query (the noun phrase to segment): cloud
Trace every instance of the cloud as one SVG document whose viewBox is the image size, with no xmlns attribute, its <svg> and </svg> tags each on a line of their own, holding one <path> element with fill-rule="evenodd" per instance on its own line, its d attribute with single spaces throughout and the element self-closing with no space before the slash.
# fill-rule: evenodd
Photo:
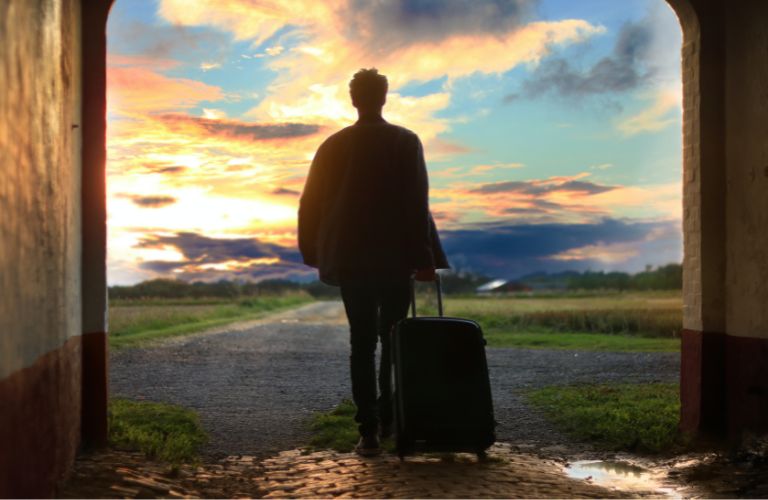
<svg viewBox="0 0 768 500">
<path fill-rule="evenodd" d="M 450 119 L 434 116 L 450 104 L 450 93 L 443 92 L 417 97 L 399 95 L 398 89 L 410 81 L 428 81 L 443 77 L 454 79 L 478 73 L 499 74 L 520 64 L 537 62 L 556 46 L 577 43 L 601 32 L 602 28 L 578 19 L 524 23 L 536 3 L 522 0 L 503 1 L 497 0 L 460 1 L 408 0 L 388 2 L 360 0 L 336 0 L 325 2 L 310 0 L 252 2 L 244 0 L 229 1 L 225 10 L 214 0 L 198 0 L 192 5 L 184 0 L 161 0 L 158 13 L 171 23 L 213 26 L 231 32 L 238 40 L 252 40 L 255 47 L 272 42 L 271 37 L 282 39 L 279 45 L 291 47 L 269 59 L 267 66 L 279 76 L 270 84 L 264 99 L 247 114 L 261 121 L 307 121 L 337 127 L 355 120 L 355 112 L 349 100 L 347 81 L 359 68 L 375 65 L 389 78 L 391 90 L 385 112 L 388 119 L 417 131 L 425 143 L 448 130 Z"/>
<path fill-rule="evenodd" d="M 527 201 L 525 206 L 517 206 L 504 208 L 502 212 L 512 215 L 519 215 L 540 216 L 560 212 L 566 209 L 563 205 L 538 198 L 535 198 Z"/>
<path fill-rule="evenodd" d="M 136 248 L 160 248 L 169 246 L 177 248 L 187 260 L 199 263 L 213 263 L 231 260 L 243 260 L 261 258 L 278 258 L 282 260 L 301 262 L 298 250 L 260 241 L 256 238 L 214 238 L 205 236 L 192 232 L 179 232 L 172 235 L 149 235 L 142 239 Z"/>
<path fill-rule="evenodd" d="M 226 33 L 206 28 L 190 27 L 179 24 L 150 24 L 139 21 L 129 21 L 118 23 L 110 23 L 109 30 L 110 46 L 121 47 L 129 47 L 132 52 L 149 58 L 170 59 L 193 59 L 199 57 L 223 56 L 229 46 L 229 37 Z"/>
<path fill-rule="evenodd" d="M 605 264 L 618 264 L 630 262 L 633 260 L 639 263 L 642 258 L 646 259 L 662 246 L 666 245 L 672 249 L 681 245 L 681 233 L 682 229 L 677 222 L 653 226 L 640 240 L 609 242 L 600 241 L 580 247 L 572 248 L 546 257 L 547 260 L 574 262 L 597 262 Z M 681 255 L 672 261 L 679 261 L 682 257 Z"/>
<path fill-rule="evenodd" d="M 167 174 L 171 175 L 183 173 L 186 169 L 186 167 L 177 165 L 164 165 L 146 164 L 144 165 L 148 172 L 153 173 L 163 174 Z"/>
<path fill-rule="evenodd" d="M 172 235 L 151 235 L 143 237 L 136 247 L 142 249 L 155 250 L 174 249 L 181 254 L 182 259 L 168 260 L 153 259 L 141 262 L 140 269 L 163 275 L 172 274 L 179 279 L 211 281 L 222 279 L 243 279 L 256 281 L 268 278 L 306 278 L 315 272 L 302 264 L 300 255 L 296 249 L 262 241 L 257 238 L 214 238 L 191 232 L 179 232 Z"/>
<path fill-rule="evenodd" d="M 485 184 L 471 190 L 472 192 L 485 194 L 496 193 L 514 193 L 537 196 L 549 193 L 564 192 L 578 193 L 584 195 L 592 195 L 602 193 L 616 189 L 615 186 L 602 185 L 587 181 L 571 180 L 550 180 L 510 181 Z"/>
<path fill-rule="evenodd" d="M 203 101 L 215 101 L 224 98 L 221 88 L 190 79 L 168 77 L 156 71 L 142 67 L 109 67 L 107 72 L 108 92 L 108 107 L 110 113 L 129 115 L 137 113 L 158 112 L 191 108 Z"/>
<path fill-rule="evenodd" d="M 517 169 L 525 167 L 525 164 L 518 162 L 496 162 L 498 163 L 477 165 L 472 168 L 469 173 L 473 175 L 480 175 L 488 173 L 497 170 Z"/>
<path fill-rule="evenodd" d="M 656 132 L 674 124 L 679 124 L 681 119 L 682 107 L 682 93 L 680 88 L 672 88 L 670 89 L 659 89 L 653 97 L 651 105 L 645 109 L 633 115 L 622 119 L 618 122 L 617 127 L 624 135 L 629 136 L 641 133 Z"/>
<path fill-rule="evenodd" d="M 301 193 L 299 191 L 282 187 L 278 187 L 278 188 L 273 189 L 272 194 L 279 195 L 296 196 L 300 196 Z"/>
<path fill-rule="evenodd" d="M 175 197 L 163 195 L 148 196 L 144 195 L 122 195 L 131 200 L 136 205 L 145 208 L 161 208 L 175 203 L 178 201 Z"/>
<path fill-rule="evenodd" d="M 431 160 L 436 161 L 442 159 L 451 158 L 457 155 L 466 154 L 472 152 L 473 149 L 463 144 L 435 137 L 424 146 L 426 151 L 425 153 Z"/>
<path fill-rule="evenodd" d="M 489 34 L 496 35 L 505 34 L 522 27 L 532 14 L 538 2 L 526 0 L 476 0 L 472 2 L 461 0 L 395 0 L 382 2 L 375 0 L 351 0 L 338 16 L 344 19 L 343 28 L 347 39 L 357 41 L 367 47 L 371 53 L 382 53 L 415 43 L 428 42 L 439 42 L 457 34 L 466 35 Z"/>
<path fill-rule="evenodd" d="M 163 58 L 154 56 L 140 55 L 131 55 L 115 53 L 107 53 L 107 63 L 108 67 L 140 67 L 160 71 L 172 69 L 180 65 L 180 61 L 168 58 Z"/>
<path fill-rule="evenodd" d="M 564 270 L 611 269 L 635 272 L 643 269 L 646 264 L 656 265 L 679 261 L 682 257 L 682 230 L 678 221 L 636 222 L 611 219 L 605 219 L 599 222 L 583 224 L 491 224 L 473 229 L 452 231 L 448 230 L 441 231 L 443 245 L 450 261 L 457 268 L 470 270 L 501 278 L 516 278 L 522 275 L 538 271 L 556 272 Z"/>
<path fill-rule="evenodd" d="M 293 138 L 307 136 L 317 133 L 320 129 L 319 125 L 299 123 L 289 123 L 265 124 L 223 119 L 213 119 L 183 114 L 164 114 L 155 116 L 155 119 L 166 125 L 173 131 L 180 132 L 196 129 L 210 135 L 218 135 L 236 139 L 251 140 L 264 140 Z"/>
<path fill-rule="evenodd" d="M 569 59 L 557 57 L 544 60 L 536 69 L 532 77 L 524 82 L 521 93 L 508 94 L 504 100 L 510 102 L 522 96 L 534 97 L 551 92 L 567 97 L 578 97 L 609 92 L 621 92 L 634 89 L 646 83 L 654 73 L 653 69 L 645 69 L 651 44 L 652 31 L 648 18 L 637 22 L 626 22 L 619 32 L 611 55 L 600 59 L 587 70 L 578 70 Z"/>
<path fill-rule="evenodd" d="M 432 209 L 451 216 L 446 217 L 447 227 L 454 229 L 464 228 L 491 221 L 502 223 L 514 218 L 517 223 L 537 224 L 550 223 L 590 223 L 607 218 L 636 218 L 679 219 L 681 215 L 681 187 L 679 182 L 641 186 L 621 185 L 608 185 L 600 182 L 584 180 L 591 173 L 585 172 L 569 176 L 558 176 L 540 179 L 486 183 L 478 182 L 472 184 L 462 180 L 447 184 L 444 179 L 452 180 L 464 174 L 454 172 L 458 168 L 450 168 L 431 189 Z"/>
</svg>

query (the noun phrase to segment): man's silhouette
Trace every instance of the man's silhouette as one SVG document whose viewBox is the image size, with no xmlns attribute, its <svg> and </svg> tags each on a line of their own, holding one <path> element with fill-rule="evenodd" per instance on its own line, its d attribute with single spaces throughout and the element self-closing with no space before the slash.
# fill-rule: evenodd
<svg viewBox="0 0 768 500">
<path fill-rule="evenodd" d="M 385 437 L 391 433 L 393 417 L 391 399 L 389 333 L 395 323 L 406 316 L 410 298 L 410 277 L 415 273 L 418 280 L 433 280 L 436 268 L 448 268 L 428 206 L 428 179 L 421 142 L 415 133 L 385 121 L 382 116 L 388 86 L 387 79 L 374 68 L 356 72 L 350 83 L 350 95 L 359 117 L 356 123 L 330 136 L 319 148 L 314 158 L 300 202 L 298 241 L 305 264 L 319 268 L 320 279 L 327 284 L 339 285 L 350 326 L 352 391 L 357 410 L 356 419 L 361 437 L 356 449 L 362 456 L 380 453 L 378 433 Z M 377 400 L 375 354 L 378 338 L 382 344 L 378 384 L 380 395 Z"/>
</svg>

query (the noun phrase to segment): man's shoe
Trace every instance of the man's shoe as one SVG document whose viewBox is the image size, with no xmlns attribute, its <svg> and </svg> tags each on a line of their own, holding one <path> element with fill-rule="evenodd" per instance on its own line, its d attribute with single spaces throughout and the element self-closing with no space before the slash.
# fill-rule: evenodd
<svg viewBox="0 0 768 500">
<path fill-rule="evenodd" d="M 380 447 L 379 438 L 375 435 L 368 436 L 361 436 L 359 441 L 355 448 L 355 452 L 360 455 L 365 457 L 369 457 L 374 456 L 381 454 L 382 450 Z"/>
</svg>

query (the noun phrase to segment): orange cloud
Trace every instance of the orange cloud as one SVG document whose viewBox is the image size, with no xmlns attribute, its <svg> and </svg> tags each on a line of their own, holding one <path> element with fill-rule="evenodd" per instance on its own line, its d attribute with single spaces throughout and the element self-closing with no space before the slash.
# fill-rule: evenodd
<svg viewBox="0 0 768 500">
<path fill-rule="evenodd" d="M 161 0 L 158 13 L 172 23 L 191 26 L 207 25 L 228 31 L 241 40 L 252 40 L 257 47 L 288 25 L 294 30 L 283 36 L 302 43 L 289 50 L 272 50 L 269 67 L 279 75 L 269 87 L 266 98 L 248 114 L 260 121 L 307 121 L 339 127 L 354 121 L 356 114 L 349 101 L 347 81 L 357 69 L 374 65 L 389 77 L 391 91 L 385 113 L 389 120 L 415 130 L 426 144 L 449 129 L 449 120 L 436 118 L 434 114 L 450 105 L 450 92 L 442 92 L 420 97 L 403 97 L 397 90 L 409 81 L 426 81 L 446 76 L 455 79 L 478 73 L 501 73 L 521 64 L 536 64 L 555 46 L 580 42 L 605 30 L 586 21 L 574 19 L 549 22 L 524 23 L 530 10 L 524 2 L 510 2 L 504 7 L 490 3 L 486 5 L 458 4 L 442 5 L 421 16 L 402 18 L 402 13 L 394 2 L 361 2 L 353 4 L 348 0 L 313 1 L 309 0 L 251 2 L 246 0 L 229 1 L 225 10 L 215 0 L 199 0 L 192 4 L 182 0 Z"/>
<path fill-rule="evenodd" d="M 666 220 L 678 220 L 680 216 L 680 183 L 644 186 L 607 185 L 598 182 L 583 180 L 590 175 L 583 172 L 572 176 L 556 176 L 544 179 L 533 179 L 522 181 L 509 181 L 490 183 L 476 183 L 457 182 L 445 187 L 433 187 L 431 193 L 433 198 L 432 209 L 446 215 L 445 219 L 450 228 L 465 227 L 478 222 L 499 221 L 511 221 L 531 223 L 585 223 L 594 222 L 606 217 L 622 218 L 627 217 L 655 218 Z M 457 169 L 448 169 L 448 178 L 462 176 Z"/>
<path fill-rule="evenodd" d="M 635 242 L 630 243 L 624 243 L 606 244 L 600 243 L 567 250 L 563 252 L 545 257 L 547 259 L 565 261 L 572 261 L 595 260 L 610 264 L 623 262 L 639 254 L 639 250 Z"/>
<path fill-rule="evenodd" d="M 126 67 L 109 67 L 107 72 L 108 92 L 108 112 L 119 114 L 130 114 L 140 112 L 154 112 L 192 108 L 202 101 L 216 101 L 224 97 L 220 88 L 197 81 L 183 78 L 171 78 L 149 68 L 136 66 Z"/>
</svg>

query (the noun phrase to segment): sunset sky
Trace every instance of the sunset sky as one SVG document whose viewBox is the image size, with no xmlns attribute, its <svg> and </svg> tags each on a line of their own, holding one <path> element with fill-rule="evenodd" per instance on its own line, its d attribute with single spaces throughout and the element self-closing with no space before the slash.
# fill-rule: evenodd
<svg viewBox="0 0 768 500">
<path fill-rule="evenodd" d="M 295 244 L 298 200 L 313 154 L 324 138 L 357 119 L 347 93 L 351 75 L 362 67 L 377 67 L 391 82 L 384 118 L 418 133 L 424 144 L 430 178 L 432 208 L 452 267 L 509 279 L 535 271 L 602 269 L 630 271 L 681 260 L 681 136 L 680 27 L 674 14 L 663 0 L 391 0 L 117 0 L 109 18 L 108 118 L 109 283 L 128 284 L 161 276 L 192 280 L 288 278 L 312 279 L 315 271 L 303 266 Z"/>
</svg>

